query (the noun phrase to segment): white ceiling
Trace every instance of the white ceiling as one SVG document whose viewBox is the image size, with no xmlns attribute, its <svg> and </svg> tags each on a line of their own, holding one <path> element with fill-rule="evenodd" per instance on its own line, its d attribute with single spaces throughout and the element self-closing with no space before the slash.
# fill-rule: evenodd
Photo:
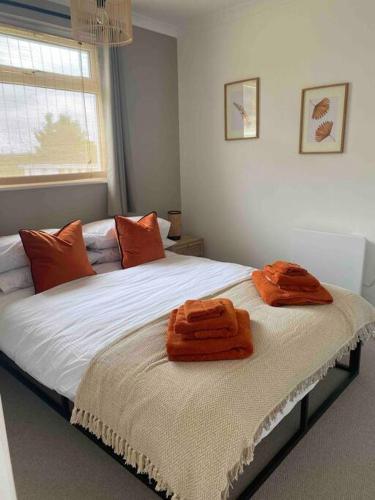
<svg viewBox="0 0 375 500">
<path fill-rule="evenodd" d="M 196 17 L 206 15 L 213 12 L 247 3 L 251 0 L 132 0 L 133 12 L 133 20 L 136 25 L 173 35 L 176 35 L 187 22 Z M 53 2 L 65 5 L 69 5 L 71 0 L 52 0 Z"/>
<path fill-rule="evenodd" d="M 133 6 L 135 11 L 139 14 L 164 22 L 174 25 L 183 25 L 192 18 L 203 15 L 226 8 L 245 3 L 244 0 L 133 0 Z"/>
</svg>

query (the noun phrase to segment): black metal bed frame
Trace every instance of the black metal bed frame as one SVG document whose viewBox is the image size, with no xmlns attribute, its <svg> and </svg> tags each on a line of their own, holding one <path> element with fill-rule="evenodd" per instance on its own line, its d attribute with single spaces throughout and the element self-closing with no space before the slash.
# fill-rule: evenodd
<svg viewBox="0 0 375 500">
<path fill-rule="evenodd" d="M 309 411 L 310 393 L 304 396 L 300 403 L 299 429 L 282 447 L 263 468 L 237 498 L 237 500 L 249 500 L 279 465 L 346 388 L 359 374 L 361 353 L 361 341 L 350 354 L 349 364 L 336 363 L 335 369 L 347 371 L 347 376 L 310 416 Z M 38 396 L 65 419 L 69 422 L 73 404 L 70 400 L 44 387 L 23 371 L 0 350 L 0 365 L 4 368 Z M 86 430 L 78 426 L 76 428 L 94 442 L 147 486 L 153 490 L 155 494 L 162 498 L 166 498 L 166 494 L 155 490 L 156 483 L 143 474 L 138 474 L 134 468 L 124 462 L 123 458 L 115 454 L 112 449 Z"/>
</svg>

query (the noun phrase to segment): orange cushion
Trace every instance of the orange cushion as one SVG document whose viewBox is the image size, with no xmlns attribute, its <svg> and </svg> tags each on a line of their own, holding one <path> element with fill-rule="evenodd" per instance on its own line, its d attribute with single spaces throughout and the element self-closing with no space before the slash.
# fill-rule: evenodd
<svg viewBox="0 0 375 500">
<path fill-rule="evenodd" d="M 89 262 L 82 234 L 82 228 L 81 221 L 78 220 L 70 223 L 54 234 L 49 234 L 43 231 L 27 230 L 23 230 L 19 231 L 20 236 L 26 253 L 30 261 L 32 276 L 36 293 L 40 293 L 63 283 L 84 277 L 96 274 Z"/>
<path fill-rule="evenodd" d="M 122 258 L 121 260 L 123 268 L 128 268 L 166 257 L 165 254 L 160 233 L 156 212 L 151 212 L 138 221 L 134 221 L 122 216 L 115 216 L 117 234 Z"/>
</svg>

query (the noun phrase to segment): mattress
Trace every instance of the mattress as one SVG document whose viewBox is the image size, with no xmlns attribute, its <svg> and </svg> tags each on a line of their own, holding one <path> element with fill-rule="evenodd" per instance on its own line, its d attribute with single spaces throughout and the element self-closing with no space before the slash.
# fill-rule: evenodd
<svg viewBox="0 0 375 500">
<path fill-rule="evenodd" d="M 119 263 L 110 263 L 93 266 L 99 276 L 88 277 L 63 285 L 35 296 L 32 288 L 17 291 L 10 294 L 0 294 L 0 349 L 22 369 L 45 386 L 74 401 L 76 392 L 81 379 L 90 362 L 99 351 L 113 342 L 127 329 L 136 327 L 158 318 L 188 299 L 208 296 L 248 278 L 252 268 L 235 264 L 218 262 L 207 259 L 179 255 L 166 251 L 167 258 L 123 271 Z M 306 391 L 290 402 L 278 416 L 269 429 L 264 431 L 259 440 L 263 439 L 294 407 L 302 397 L 316 386 L 312 384 Z"/>
</svg>

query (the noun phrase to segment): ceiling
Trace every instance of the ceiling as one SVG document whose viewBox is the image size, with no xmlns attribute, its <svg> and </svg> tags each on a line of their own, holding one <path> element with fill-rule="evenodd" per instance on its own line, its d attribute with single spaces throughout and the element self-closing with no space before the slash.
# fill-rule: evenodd
<svg viewBox="0 0 375 500">
<path fill-rule="evenodd" d="M 132 0 L 133 14 L 135 18 L 152 20 L 162 25 L 173 27 L 177 30 L 183 26 L 194 17 L 205 15 L 213 12 L 243 4 L 251 0 Z M 71 0 L 52 0 L 53 2 L 65 5 L 69 5 Z"/>
<path fill-rule="evenodd" d="M 206 14 L 226 8 L 245 3 L 244 0 L 133 0 L 133 6 L 135 11 L 139 14 L 147 16 L 155 19 L 164 22 L 174 25 L 182 25 L 194 17 Z"/>
</svg>

